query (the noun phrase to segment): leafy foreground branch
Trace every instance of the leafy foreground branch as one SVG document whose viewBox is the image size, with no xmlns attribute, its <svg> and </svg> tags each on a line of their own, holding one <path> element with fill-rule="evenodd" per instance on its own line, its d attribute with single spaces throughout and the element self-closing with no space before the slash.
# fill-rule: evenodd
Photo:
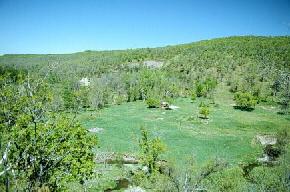
<svg viewBox="0 0 290 192">
<path fill-rule="evenodd" d="M 89 135 L 86 130 L 77 122 L 62 115 L 55 115 L 54 112 L 49 112 L 50 96 L 48 89 L 43 82 L 39 83 L 23 76 L 16 80 L 12 80 L 9 75 L 1 79 L 1 91 L 0 98 L 1 102 L 0 115 L 1 141 L 0 150 L 1 158 L 0 171 L 1 169 L 0 182 L 5 185 L 0 184 L 1 191 L 20 190 L 36 191 L 40 189 L 48 189 L 52 191 L 64 189 L 67 182 L 78 182 L 82 184 L 93 175 L 94 161 L 93 149 L 97 144 L 97 138 L 93 135 Z"/>
</svg>

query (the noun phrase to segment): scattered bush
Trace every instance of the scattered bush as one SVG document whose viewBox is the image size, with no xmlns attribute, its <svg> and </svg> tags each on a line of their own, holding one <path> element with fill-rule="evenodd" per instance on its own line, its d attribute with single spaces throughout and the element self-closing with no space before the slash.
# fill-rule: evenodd
<svg viewBox="0 0 290 192">
<path fill-rule="evenodd" d="M 217 81 L 215 79 L 211 78 L 207 78 L 204 82 L 197 82 L 196 85 L 196 93 L 197 97 L 207 97 L 210 92 L 212 92 L 217 85 Z"/>
<path fill-rule="evenodd" d="M 160 104 L 159 100 L 154 98 L 148 98 L 146 101 L 146 102 L 148 106 L 148 108 L 158 108 Z"/>
<path fill-rule="evenodd" d="M 149 133 L 143 126 L 141 129 L 141 137 L 139 141 L 139 144 L 141 152 L 141 160 L 144 165 L 148 167 L 149 171 L 149 173 L 157 172 L 159 167 L 158 167 L 157 163 L 160 159 L 159 158 L 161 154 L 165 151 L 165 146 L 161 140 L 157 137 L 151 139 L 150 137 L 149 139 Z"/>
<path fill-rule="evenodd" d="M 207 92 L 206 89 L 205 85 L 201 83 L 197 83 L 196 86 L 196 93 L 197 97 L 206 97 Z"/>
<path fill-rule="evenodd" d="M 195 92 L 192 92 L 191 96 L 191 100 L 194 101 L 195 101 L 197 96 Z"/>
<path fill-rule="evenodd" d="M 208 119 L 208 116 L 210 112 L 209 109 L 209 107 L 204 105 L 205 106 L 201 106 L 199 112 L 202 116 L 203 114 L 203 117 L 201 118 Z"/>
<path fill-rule="evenodd" d="M 234 95 L 234 99 L 235 101 L 237 106 L 235 107 L 243 110 L 253 110 L 253 109 L 257 103 L 257 100 L 256 99 L 251 93 L 247 92 L 238 92 Z"/>
</svg>

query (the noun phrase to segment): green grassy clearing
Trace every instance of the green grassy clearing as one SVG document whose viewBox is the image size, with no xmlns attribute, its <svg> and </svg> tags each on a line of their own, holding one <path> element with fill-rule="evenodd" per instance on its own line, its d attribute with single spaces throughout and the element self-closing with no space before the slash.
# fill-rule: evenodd
<svg viewBox="0 0 290 192">
<path fill-rule="evenodd" d="M 217 157 L 223 158 L 232 163 L 236 163 L 243 159 L 247 156 L 259 152 L 259 147 L 252 142 L 255 135 L 266 133 L 275 133 L 276 130 L 283 128 L 289 128 L 289 117 L 278 115 L 276 107 L 261 104 L 257 106 L 255 110 L 251 112 L 237 110 L 233 108 L 232 94 L 227 91 L 227 87 L 220 85 L 215 94 L 215 101 L 216 105 L 211 105 L 209 119 L 205 120 L 198 118 L 199 105 L 201 98 L 191 103 L 191 100 L 186 98 L 179 98 L 174 101 L 173 104 L 180 107 L 179 109 L 170 111 L 161 109 L 148 109 L 145 102 L 139 101 L 112 106 L 98 111 L 82 113 L 79 117 L 84 126 L 88 128 L 95 127 L 105 128 L 103 132 L 99 133 L 100 146 L 100 150 L 107 151 L 125 152 L 134 153 L 138 152 L 138 144 L 137 140 L 140 132 L 140 126 L 145 126 L 151 131 L 152 135 L 158 135 L 166 143 L 167 147 L 166 158 L 178 164 L 184 163 L 189 157 L 194 156 L 198 163 Z"/>
</svg>

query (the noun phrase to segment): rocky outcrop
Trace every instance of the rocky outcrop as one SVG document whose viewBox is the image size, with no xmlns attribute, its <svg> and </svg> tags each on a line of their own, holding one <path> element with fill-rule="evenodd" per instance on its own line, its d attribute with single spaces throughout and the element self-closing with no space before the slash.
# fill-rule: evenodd
<svg viewBox="0 0 290 192">
<path fill-rule="evenodd" d="M 175 110 L 179 108 L 178 106 L 172 105 L 171 106 L 168 102 L 164 102 L 164 101 L 160 103 L 160 108 L 167 110 Z"/>
<path fill-rule="evenodd" d="M 163 62 L 159 61 L 149 60 L 145 61 L 142 63 L 147 67 L 153 69 L 157 68 L 161 68 L 163 66 Z"/>
<path fill-rule="evenodd" d="M 163 100 L 160 104 L 160 108 L 164 109 L 168 109 L 169 107 L 169 103 L 164 101 Z"/>
<path fill-rule="evenodd" d="M 273 137 L 275 136 L 267 135 L 258 135 L 257 134 L 256 139 L 260 144 L 264 146 L 271 145 L 275 145 L 277 142 L 277 138 Z"/>
<path fill-rule="evenodd" d="M 256 159 L 260 163 L 265 163 L 267 164 L 272 163 L 279 157 L 280 153 L 279 149 L 276 147 L 275 146 L 277 143 L 277 138 L 271 135 L 257 135 L 256 137 L 256 141 L 263 146 L 263 153 L 261 157 Z"/>
</svg>

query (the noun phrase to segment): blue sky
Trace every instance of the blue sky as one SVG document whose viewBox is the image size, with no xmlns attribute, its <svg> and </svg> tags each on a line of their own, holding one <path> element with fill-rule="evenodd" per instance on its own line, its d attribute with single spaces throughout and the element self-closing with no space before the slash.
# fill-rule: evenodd
<svg viewBox="0 0 290 192">
<path fill-rule="evenodd" d="M 290 0 L 199 0 L 82 0 L 0 0 L 0 54 L 13 53 L 67 53 L 88 50 L 106 50 L 145 47 L 153 47 L 190 42 L 219 37 L 239 35 L 290 35 Z"/>
</svg>

